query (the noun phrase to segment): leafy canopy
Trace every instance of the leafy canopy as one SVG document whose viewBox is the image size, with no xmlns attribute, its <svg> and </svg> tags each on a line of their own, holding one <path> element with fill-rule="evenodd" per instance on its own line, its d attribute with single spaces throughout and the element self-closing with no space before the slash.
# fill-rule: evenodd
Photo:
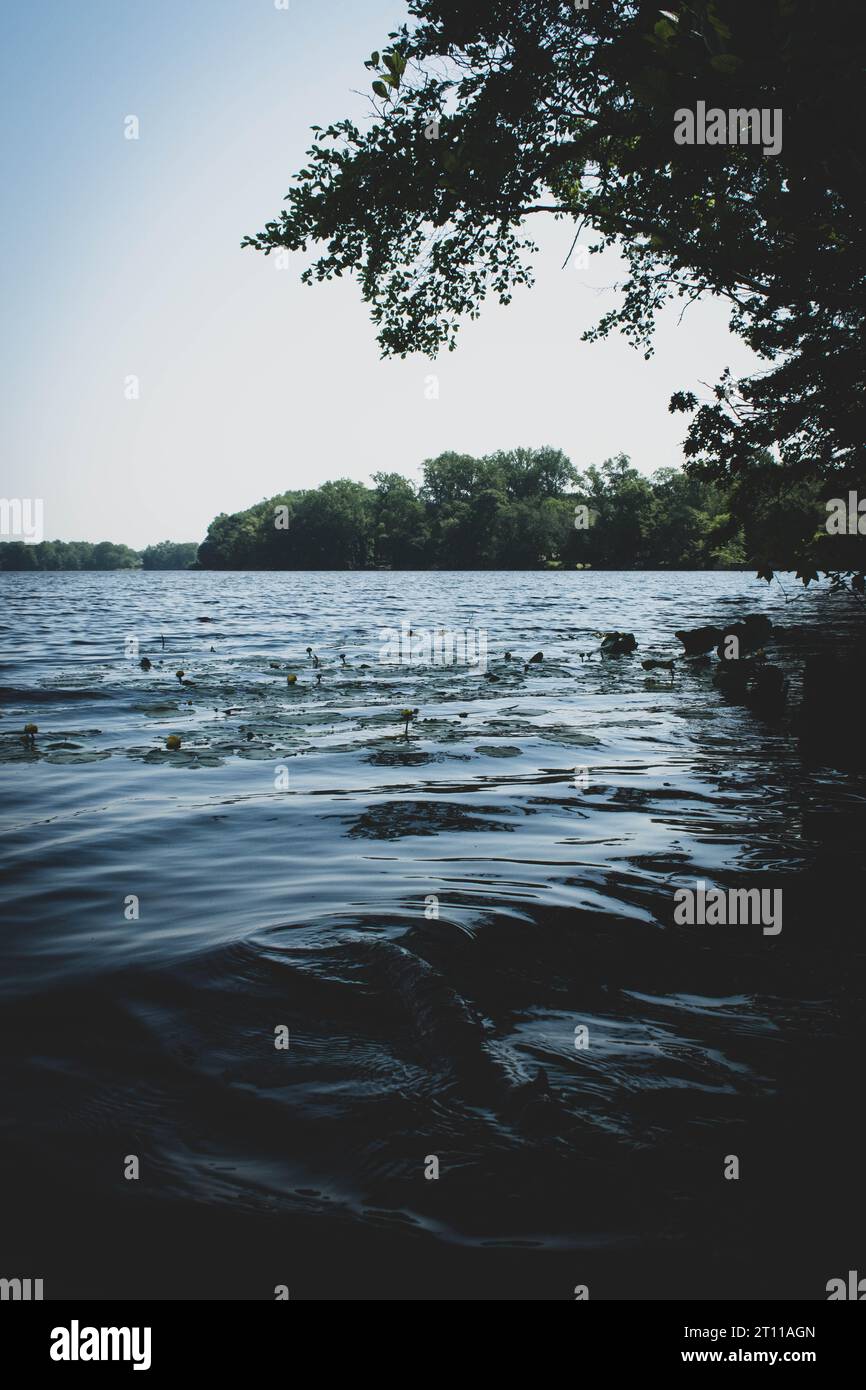
<svg viewBox="0 0 866 1390">
<path fill-rule="evenodd" d="M 665 9 L 644 0 L 595 0 L 584 10 L 562 0 L 411 0 L 409 22 L 390 34 L 387 50 L 371 54 L 371 120 L 362 128 L 349 118 L 315 130 L 315 142 L 279 216 L 243 243 L 261 250 L 318 248 L 306 281 L 356 274 L 385 355 L 453 349 L 461 317 L 475 317 L 489 294 L 508 304 L 516 287 L 532 282 L 529 220 L 545 212 L 591 230 L 594 251 L 616 244 L 629 264 L 619 301 L 584 337 L 594 339 L 617 329 L 649 356 L 656 315 L 667 301 L 715 294 L 730 304 L 731 325 L 767 366 L 740 381 L 726 373 L 702 402 L 691 384 L 673 397 L 669 408 L 691 415 L 684 453 L 707 478 L 732 480 L 772 449 L 791 488 L 807 477 L 828 482 L 828 496 L 864 483 L 864 355 L 862 76 L 866 51 L 861 6 L 845 0 L 669 0 Z M 782 151 L 767 157 L 759 144 L 676 145 L 673 114 L 700 102 L 745 116 L 750 110 L 782 111 Z M 814 558 L 810 529 L 797 540 L 804 578 Z"/>
</svg>

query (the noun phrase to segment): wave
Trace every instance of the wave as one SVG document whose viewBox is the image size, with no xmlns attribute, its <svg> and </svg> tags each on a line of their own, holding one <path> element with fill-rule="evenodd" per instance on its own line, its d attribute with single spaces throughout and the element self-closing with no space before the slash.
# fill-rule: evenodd
<svg viewBox="0 0 866 1390">
<path fill-rule="evenodd" d="M 78 688 L 34 688 L 11 686 L 0 686 L 0 703 L 15 704 L 27 704 L 53 702 L 64 702 L 76 700 L 109 699 L 111 694 L 105 690 L 84 687 Z"/>
</svg>

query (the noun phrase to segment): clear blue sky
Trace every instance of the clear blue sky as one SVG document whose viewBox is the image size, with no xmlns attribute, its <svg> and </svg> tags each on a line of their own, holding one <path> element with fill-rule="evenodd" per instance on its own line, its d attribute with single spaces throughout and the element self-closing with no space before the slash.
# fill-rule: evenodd
<svg viewBox="0 0 866 1390">
<path fill-rule="evenodd" d="M 46 538 L 124 541 L 138 547 L 163 538 L 200 540 L 211 518 L 283 490 L 346 475 L 362 482 L 384 467 L 418 478 L 421 460 L 449 448 L 478 453 L 516 445 L 559 445 L 580 468 L 624 450 L 643 471 L 680 462 L 684 419 L 666 413 L 670 391 L 715 379 L 723 365 L 746 369 L 752 359 L 727 332 L 725 309 L 713 302 L 665 317 L 651 364 L 619 340 L 585 346 L 579 336 L 607 308 L 620 267 L 616 257 L 594 258 L 589 270 L 561 269 L 572 235 L 565 223 L 531 228 L 542 245 L 537 286 L 464 328 L 457 351 L 432 364 L 424 358 L 382 363 L 357 286 L 347 281 L 308 288 L 298 284 L 305 257 L 286 270 L 238 243 L 276 213 L 309 144 L 309 127 L 350 114 L 363 120 L 370 77 L 362 61 L 407 14 L 401 0 L 290 0 L 288 12 L 262 0 L 43 0 L 6 7 L 0 73 L 2 176 L 7 209 L 0 233 L 4 308 L 1 496 L 44 498 Z M 140 140 L 123 138 L 127 115 L 140 119 Z M 140 379 L 140 400 L 125 399 L 125 378 Z M 439 400 L 424 398 L 428 374 L 439 377 Z"/>
</svg>

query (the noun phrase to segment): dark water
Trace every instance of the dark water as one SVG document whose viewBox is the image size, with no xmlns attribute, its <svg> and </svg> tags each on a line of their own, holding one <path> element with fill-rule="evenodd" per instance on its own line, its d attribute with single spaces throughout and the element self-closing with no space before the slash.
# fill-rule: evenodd
<svg viewBox="0 0 866 1390">
<path fill-rule="evenodd" d="M 825 1297 L 826 1281 L 862 1264 L 863 780 L 803 758 L 791 726 L 725 702 L 705 666 L 647 676 L 639 657 L 677 652 L 674 629 L 766 610 L 781 627 L 767 654 L 787 666 L 794 700 L 804 653 L 851 640 L 863 618 L 840 601 L 809 593 L 786 605 L 782 592 L 737 574 L 2 575 L 2 1012 L 1 1275 L 43 1277 L 47 1296 L 270 1298 L 281 1283 L 297 1298 L 570 1298 L 579 1283 L 595 1298 Z M 672 893 L 695 884 L 783 889 L 784 927 L 675 925 Z M 380 661 L 384 630 L 404 621 L 418 629 L 486 629 L 490 680 L 467 664 L 391 666 Z M 581 660 L 605 628 L 633 630 L 641 646 L 635 657 Z M 724 1179 L 727 1156 L 739 1157 L 740 1180 Z M 139 1158 L 139 1180 L 124 1179 L 127 1155 Z M 19 733 L 29 720 L 40 730 L 31 749 Z M 399 710 L 418 708 L 407 737 Z M 544 663 L 503 662 L 506 650 Z M 321 658 L 318 687 L 306 646 Z"/>
</svg>

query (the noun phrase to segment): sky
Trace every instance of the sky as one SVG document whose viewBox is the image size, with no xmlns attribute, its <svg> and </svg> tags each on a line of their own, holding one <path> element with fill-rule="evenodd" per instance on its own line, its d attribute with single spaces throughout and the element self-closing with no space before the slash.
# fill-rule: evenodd
<svg viewBox="0 0 866 1390">
<path fill-rule="evenodd" d="M 584 345 L 580 337 L 614 302 L 623 267 L 614 252 L 562 267 L 575 233 L 568 223 L 534 217 L 537 284 L 464 326 L 453 354 L 383 361 L 357 285 L 348 279 L 307 287 L 298 278 L 312 256 L 292 256 L 287 267 L 239 244 L 276 215 L 311 142 L 310 127 L 347 116 L 367 120 L 370 76 L 362 62 L 407 15 L 399 0 L 258 0 L 44 0 L 5 8 L 0 77 L 0 168 L 8 211 L 0 229 L 0 282 L 7 322 L 0 359 L 5 400 L 0 419 L 0 497 L 43 499 L 45 539 L 116 540 L 139 548 L 163 539 L 200 541 L 214 515 L 244 508 L 277 493 L 345 476 L 365 483 L 380 469 L 419 479 L 422 461 L 449 449 L 475 454 L 519 446 L 559 446 L 579 469 L 624 451 L 642 472 L 679 464 L 687 417 L 667 413 L 670 392 L 715 381 L 726 365 L 745 374 L 755 360 L 727 328 L 727 309 L 717 300 L 665 311 L 651 362 L 620 338 Z M 138 118 L 138 140 L 124 138 L 129 116 Z"/>
</svg>

